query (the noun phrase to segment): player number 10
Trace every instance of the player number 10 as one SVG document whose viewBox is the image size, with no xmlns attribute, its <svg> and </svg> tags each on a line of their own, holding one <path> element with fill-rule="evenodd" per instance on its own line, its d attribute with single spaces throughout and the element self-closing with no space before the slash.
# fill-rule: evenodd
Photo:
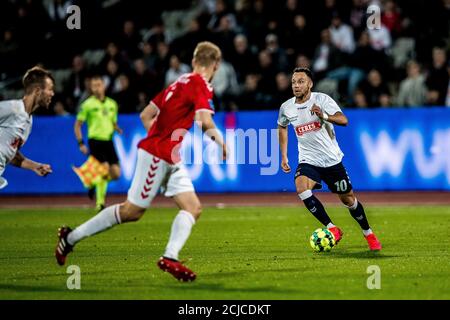
<svg viewBox="0 0 450 320">
<path fill-rule="evenodd" d="M 343 180 L 335 182 L 336 187 L 338 192 L 345 192 L 347 189 L 347 184 L 346 180 Z"/>
</svg>

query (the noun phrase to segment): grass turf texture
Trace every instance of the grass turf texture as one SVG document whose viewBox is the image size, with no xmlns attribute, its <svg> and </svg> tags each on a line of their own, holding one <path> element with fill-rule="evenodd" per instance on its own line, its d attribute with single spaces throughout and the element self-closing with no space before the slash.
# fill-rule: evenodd
<svg viewBox="0 0 450 320">
<path fill-rule="evenodd" d="M 181 254 L 181 258 L 189 258 L 187 265 L 199 274 L 195 283 L 179 283 L 169 274 L 158 270 L 156 263 L 166 244 L 175 209 L 152 209 L 138 222 L 120 226 L 79 243 L 69 258 L 66 267 L 59 267 L 54 258 L 57 227 L 62 224 L 76 226 L 93 215 L 82 209 L 46 210 L 0 210 L 0 299 L 450 299 L 450 268 L 449 246 L 450 207 L 370 207 L 366 209 L 369 219 L 384 247 L 380 253 L 369 252 L 359 227 L 344 208 L 328 208 L 331 218 L 345 232 L 342 241 L 328 253 L 314 253 L 309 244 L 309 238 L 312 232 L 321 225 L 301 206 L 298 208 L 232 208 L 220 209 L 206 208 Z M 81 290 L 67 290 L 67 265 L 78 265 L 81 269 Z M 369 290 L 366 285 L 368 277 L 367 267 L 377 264 L 381 270 L 381 290 Z"/>
</svg>

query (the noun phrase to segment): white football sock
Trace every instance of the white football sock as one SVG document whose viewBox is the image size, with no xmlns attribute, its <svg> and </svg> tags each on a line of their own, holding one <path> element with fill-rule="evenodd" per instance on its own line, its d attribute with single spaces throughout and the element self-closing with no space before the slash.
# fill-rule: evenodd
<svg viewBox="0 0 450 320">
<path fill-rule="evenodd" d="M 326 226 L 328 229 L 334 227 L 336 226 L 332 223 L 330 223 Z"/>
<path fill-rule="evenodd" d="M 69 244 L 73 245 L 85 238 L 94 235 L 110 228 L 117 224 L 121 224 L 121 220 L 119 210 L 120 205 L 115 205 L 106 208 L 99 213 L 95 216 L 68 234 L 67 240 Z"/>
<path fill-rule="evenodd" d="M 367 229 L 369 230 L 363 230 L 364 237 L 365 236 L 367 236 L 373 233 L 371 229 Z"/>
<path fill-rule="evenodd" d="M 178 256 L 179 252 L 182 248 L 187 240 L 191 232 L 192 227 L 195 223 L 195 219 L 191 213 L 187 211 L 180 210 L 178 214 L 175 218 L 172 224 L 170 238 L 165 250 L 164 257 L 173 259 L 178 260 Z"/>
</svg>

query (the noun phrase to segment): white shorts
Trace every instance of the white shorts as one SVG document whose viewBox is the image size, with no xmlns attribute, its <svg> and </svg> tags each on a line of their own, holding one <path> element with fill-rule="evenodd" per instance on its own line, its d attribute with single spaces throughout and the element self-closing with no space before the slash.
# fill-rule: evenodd
<svg viewBox="0 0 450 320">
<path fill-rule="evenodd" d="M 137 206 L 144 208 L 148 208 L 160 189 L 163 194 L 167 197 L 172 197 L 178 194 L 186 192 L 194 192 L 194 187 L 186 169 L 182 163 L 170 164 L 163 160 L 156 157 L 142 149 L 138 149 L 137 162 L 134 177 L 130 188 L 128 192 L 128 201 Z"/>
</svg>

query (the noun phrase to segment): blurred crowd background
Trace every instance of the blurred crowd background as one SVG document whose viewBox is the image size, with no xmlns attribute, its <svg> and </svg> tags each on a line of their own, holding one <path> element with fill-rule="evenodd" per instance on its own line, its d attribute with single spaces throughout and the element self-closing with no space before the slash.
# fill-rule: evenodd
<svg viewBox="0 0 450 320">
<path fill-rule="evenodd" d="M 280 104 L 292 96 L 290 80 L 292 70 L 296 67 L 309 67 L 314 73 L 315 90 L 329 94 L 347 108 L 380 108 L 438 106 L 450 106 L 449 59 L 450 0 L 216 0 L 169 0 L 163 1 L 119 0 L 1 0 L 0 5 L 0 100 L 20 97 L 22 93 L 20 80 L 25 70 L 38 63 L 53 71 L 56 81 L 56 95 L 50 110 L 40 112 L 62 116 L 76 113 L 80 104 L 90 94 L 87 85 L 90 75 L 101 74 L 106 82 L 109 95 L 119 103 L 121 113 L 138 113 L 157 92 L 174 81 L 178 76 L 190 71 L 193 48 L 200 41 L 209 40 L 219 45 L 223 51 L 223 62 L 213 82 L 216 109 L 225 111 L 278 109 Z M 81 7 L 81 30 L 69 30 L 66 25 L 67 9 L 71 4 Z M 381 10 L 381 28 L 372 30 L 366 27 L 368 5 L 378 5 Z"/>
</svg>

